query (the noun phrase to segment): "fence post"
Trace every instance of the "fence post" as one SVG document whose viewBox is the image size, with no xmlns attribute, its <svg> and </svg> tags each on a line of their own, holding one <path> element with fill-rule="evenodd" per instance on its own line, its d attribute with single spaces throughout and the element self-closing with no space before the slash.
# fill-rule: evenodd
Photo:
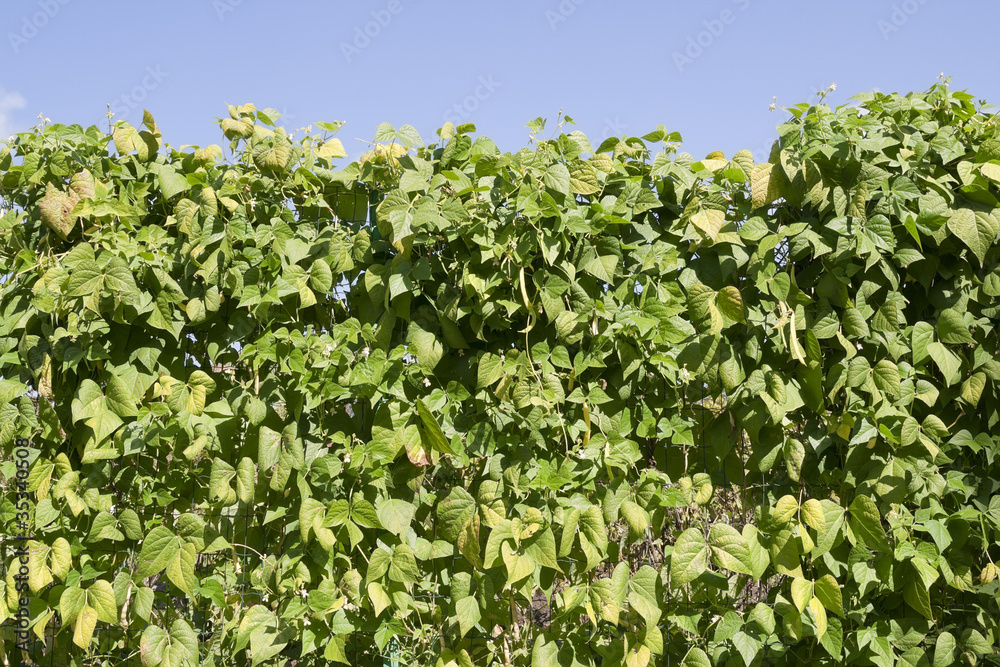
<svg viewBox="0 0 1000 667">
<path fill-rule="evenodd" d="M 399 667 L 400 664 L 399 659 L 399 646 L 394 636 L 386 647 L 385 653 L 383 654 L 382 667 Z"/>
</svg>

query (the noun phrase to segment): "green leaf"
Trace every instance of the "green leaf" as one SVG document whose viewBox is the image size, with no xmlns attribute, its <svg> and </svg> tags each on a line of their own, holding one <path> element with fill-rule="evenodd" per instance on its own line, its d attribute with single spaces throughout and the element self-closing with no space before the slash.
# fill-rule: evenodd
<svg viewBox="0 0 1000 667">
<path fill-rule="evenodd" d="M 790 521 L 796 514 L 799 509 L 799 505 L 797 499 L 793 496 L 789 494 L 782 497 L 778 500 L 774 509 L 773 516 L 775 520 L 782 523 Z"/>
<path fill-rule="evenodd" d="M 146 578 L 158 573 L 164 569 L 169 561 L 174 557 L 179 548 L 179 541 L 166 526 L 156 526 L 143 540 L 139 560 L 137 576 L 141 578 Z"/>
<path fill-rule="evenodd" d="M 966 245 L 970 248 L 981 264 L 996 235 L 994 231 L 982 215 L 967 208 L 960 208 L 952 213 L 947 222 L 948 229 Z"/>
<path fill-rule="evenodd" d="M 29 388 L 22 382 L 15 380 L 0 380 L 0 404 L 8 403 L 14 399 L 23 395 L 28 392 Z"/>
<path fill-rule="evenodd" d="M 150 171 L 154 172 L 157 176 L 160 189 L 164 198 L 169 199 L 180 193 L 188 191 L 191 187 L 188 182 L 186 177 L 175 168 L 165 165 L 155 163 L 150 166 Z"/>
<path fill-rule="evenodd" d="M 714 209 L 702 209 L 691 216 L 691 223 L 701 231 L 712 241 L 716 241 L 721 230 L 725 223 L 725 211 Z"/>
<path fill-rule="evenodd" d="M 543 178 L 546 187 L 564 195 L 570 195 L 570 182 L 571 178 L 569 169 L 564 164 L 556 163 L 550 166 L 546 171 Z"/>
<path fill-rule="evenodd" d="M 712 561 L 719 567 L 742 574 L 751 574 L 753 569 L 750 560 L 749 548 L 742 534 L 727 524 L 713 524 L 709 533 L 709 544 L 711 548 Z"/>
<path fill-rule="evenodd" d="M 477 388 L 487 388 L 491 386 L 503 376 L 503 359 L 491 353 L 486 353 L 480 359 L 478 365 L 478 375 Z"/>
<path fill-rule="evenodd" d="M 777 177 L 772 177 L 773 164 L 755 164 L 750 175 L 753 208 L 759 208 L 767 206 L 781 197 L 781 179 Z"/>
<path fill-rule="evenodd" d="M 81 610 L 74 623 L 73 643 L 82 649 L 89 650 L 89 646 L 96 628 L 98 617 L 96 610 L 86 605 Z"/>
<path fill-rule="evenodd" d="M 128 386 L 122 378 L 116 374 L 109 377 L 107 383 L 107 392 L 106 403 L 114 413 L 123 418 L 138 416 L 138 411 L 136 407 L 138 402 L 137 397 L 133 395 L 132 388 Z"/>
<path fill-rule="evenodd" d="M 572 162 L 569 167 L 571 191 L 575 194 L 589 195 L 597 193 L 600 189 L 600 185 L 595 167 L 589 162 L 577 159 Z"/>
<path fill-rule="evenodd" d="M 401 583 L 410 584 L 418 582 L 421 576 L 413 551 L 407 544 L 400 544 L 393 551 L 390 561 L 388 572 L 390 580 Z"/>
<path fill-rule="evenodd" d="M 903 446 L 907 446 L 916 442 L 919 436 L 919 422 L 911 416 L 907 416 L 904 420 L 901 429 L 901 435 L 900 444 Z"/>
<path fill-rule="evenodd" d="M 445 436 L 440 426 L 430 410 L 422 400 L 418 398 L 416 401 L 417 410 L 423 427 L 421 431 L 424 440 L 428 447 L 435 451 L 451 455 L 455 455 L 456 453 Z"/>
<path fill-rule="evenodd" d="M 629 578 L 628 573 L 628 564 L 620 561 L 613 571 L 611 577 L 600 579 L 593 583 L 590 590 L 591 596 L 591 605 L 608 622 L 617 624 L 624 606 Z"/>
<path fill-rule="evenodd" d="M 459 624 L 460 630 L 460 637 L 464 638 L 479 622 L 482 617 L 477 599 L 473 596 L 469 596 L 456 601 L 456 618 Z"/>
<path fill-rule="evenodd" d="M 507 571 L 507 579 L 504 588 L 509 588 L 514 584 L 529 576 L 534 572 L 536 565 L 534 561 L 529 557 L 514 550 L 506 540 L 500 546 L 500 550 L 501 556 Z"/>
<path fill-rule="evenodd" d="M 762 643 L 752 636 L 741 630 L 734 635 L 732 639 L 733 644 L 741 656 L 745 665 L 751 665 L 762 647 Z"/>
<path fill-rule="evenodd" d="M 659 573 L 649 565 L 644 565 L 632 576 L 628 596 L 629 605 L 641 615 L 648 625 L 656 625 L 661 617 L 660 601 L 661 597 Z"/>
<path fill-rule="evenodd" d="M 596 277 L 603 282 L 608 283 L 615 283 L 616 268 L 618 268 L 619 260 L 615 255 L 605 255 L 593 258 L 583 266 L 583 270 Z"/>
<path fill-rule="evenodd" d="M 598 505 L 592 505 L 581 513 L 579 521 L 579 527 L 581 532 L 594 547 L 601 553 L 605 553 L 608 547 L 608 535 L 603 513 Z"/>
<path fill-rule="evenodd" d="M 195 546 L 188 542 L 183 542 L 173 556 L 167 563 L 165 568 L 168 579 L 189 596 L 193 596 L 193 592 L 196 581 L 194 571 L 197 555 Z"/>
<path fill-rule="evenodd" d="M 415 323 L 410 323 L 408 339 L 413 348 L 413 352 L 420 366 L 428 373 L 433 372 L 443 356 L 444 350 L 443 345 L 434 334 L 421 328 Z"/>
<path fill-rule="evenodd" d="M 887 360 L 882 360 L 877 363 L 872 372 L 873 379 L 877 387 L 882 391 L 891 397 L 895 397 L 899 396 L 901 379 L 897 365 Z"/>
<path fill-rule="evenodd" d="M 813 597 L 809 602 L 809 609 L 815 622 L 817 638 L 821 640 L 827 630 L 828 622 L 826 611 L 822 604 L 817 598 Z"/>
<path fill-rule="evenodd" d="M 115 595 L 110 583 L 104 580 L 97 580 L 87 589 L 87 605 L 95 610 L 99 621 L 114 624 L 118 622 L 117 606 L 115 600 Z"/>
<path fill-rule="evenodd" d="M 949 667 L 955 664 L 957 645 L 954 635 L 947 631 L 943 631 L 938 636 L 935 643 L 934 654 L 933 667 Z"/>
<path fill-rule="evenodd" d="M 800 540 L 792 535 L 791 530 L 785 529 L 772 536 L 769 552 L 772 564 L 778 573 L 794 577 L 803 577 L 801 562 Z"/>
<path fill-rule="evenodd" d="M 693 646 L 687 652 L 681 663 L 681 667 L 712 667 L 712 663 L 708 655 L 700 648 Z M 534 664 L 532 667 L 536 667 Z"/>
<path fill-rule="evenodd" d="M 865 546 L 874 550 L 886 552 L 890 551 L 885 532 L 881 524 L 881 517 L 875 504 L 868 496 L 858 495 L 850 505 L 848 523 Z"/>
<path fill-rule="evenodd" d="M 826 527 L 826 522 L 822 504 L 816 499 L 810 498 L 803 502 L 801 509 L 801 515 L 806 524 L 815 530 L 819 533 L 823 533 Z"/>
<path fill-rule="evenodd" d="M 672 586 L 680 586 L 690 583 L 700 576 L 707 569 L 709 557 L 709 549 L 699 528 L 690 528 L 683 532 L 678 537 L 673 549 L 669 571 Z"/>
<path fill-rule="evenodd" d="M 796 577 L 791 580 L 790 587 L 790 594 L 793 602 L 800 613 L 804 612 L 813 596 L 813 583 L 801 577 Z"/>
<path fill-rule="evenodd" d="M 281 434 L 266 426 L 261 426 L 259 430 L 258 443 L 258 451 L 257 464 L 260 470 L 268 470 L 278 462 L 280 454 L 280 450 Z"/>
<path fill-rule="evenodd" d="M 706 285 L 697 283 L 688 287 L 688 310 L 693 325 L 701 332 L 719 333 L 723 326 L 722 314 L 716 302 L 716 292 Z"/>
<path fill-rule="evenodd" d="M 70 297 L 88 297 L 98 292 L 104 286 L 104 275 L 98 270 L 96 263 L 88 266 L 81 266 L 71 272 L 67 288 L 66 295 Z"/>
<path fill-rule="evenodd" d="M 852 388 L 861 387 L 867 382 L 871 369 L 869 362 L 865 357 L 855 356 L 849 363 L 847 374 L 847 386 Z"/>
<path fill-rule="evenodd" d="M 525 554 L 528 556 L 538 565 L 561 571 L 557 561 L 557 554 L 555 540 L 551 528 L 546 527 L 522 542 L 522 548 Z"/>
<path fill-rule="evenodd" d="M 837 618 L 829 618 L 827 622 L 827 630 L 820 639 L 820 643 L 830 656 L 839 661 L 841 657 L 843 649 L 843 631 L 842 622 Z"/>
<path fill-rule="evenodd" d="M 236 490 L 238 498 L 245 503 L 249 502 L 253 495 L 255 470 L 253 461 L 248 456 L 241 459 L 237 468 L 236 483 Z"/>
<path fill-rule="evenodd" d="M 909 606 L 926 618 L 933 621 L 933 613 L 931 607 L 929 590 L 918 577 L 911 577 L 903 587 L 903 599 Z"/>
<path fill-rule="evenodd" d="M 728 318 L 737 322 L 744 322 L 745 318 L 744 305 L 742 297 L 738 289 L 733 286 L 726 286 L 717 293 L 716 299 L 719 310 Z"/>
<path fill-rule="evenodd" d="M 941 343 L 937 342 L 932 342 L 927 345 L 927 351 L 929 355 L 941 372 L 944 378 L 947 387 L 958 381 L 961 368 L 961 360 Z"/>
<path fill-rule="evenodd" d="M 154 593 L 151 588 L 141 587 L 136 590 L 133 606 L 133 609 L 140 618 L 148 623 L 151 616 L 154 599 Z"/>
<path fill-rule="evenodd" d="M 376 504 L 377 515 L 381 524 L 385 529 L 405 540 L 416 511 L 415 507 L 411 504 L 399 499 L 383 499 Z"/>
<path fill-rule="evenodd" d="M 650 525 L 650 517 L 647 511 L 631 500 L 624 500 L 620 506 L 620 511 L 621 515 L 629 526 L 630 530 L 633 535 L 642 535 Z"/>
<path fill-rule="evenodd" d="M 539 632 L 532 648 L 531 661 L 531 667 L 549 667 L 558 664 L 558 659 L 559 647 L 555 639 L 550 638 L 548 634 Z"/>
<path fill-rule="evenodd" d="M 312 289 L 319 293 L 326 294 L 330 293 L 333 288 L 334 282 L 333 274 L 329 264 L 325 261 L 320 259 L 313 262 L 310 269 L 310 277 L 309 282 Z"/>
<path fill-rule="evenodd" d="M 746 524 L 743 528 L 741 533 L 747 545 L 749 557 L 749 562 L 751 574 L 755 581 L 762 578 L 770 564 L 770 560 L 768 552 L 761 540 L 763 538 L 756 527 L 751 524 Z"/>
<path fill-rule="evenodd" d="M 474 498 L 464 489 L 460 487 L 454 487 L 445 499 L 441 501 L 437 510 L 442 537 L 449 541 L 455 542 L 476 513 L 476 503 Z"/>
<path fill-rule="evenodd" d="M 826 609 L 843 618 L 845 617 L 843 605 L 841 588 L 832 575 L 826 574 L 814 582 L 814 587 L 815 595 L 820 601 Z"/>
<path fill-rule="evenodd" d="M 77 586 L 65 588 L 60 596 L 59 605 L 59 610 L 64 623 L 73 623 L 86 604 L 86 595 L 85 591 Z"/>
<path fill-rule="evenodd" d="M 950 345 L 968 344 L 975 343 L 961 314 L 957 311 L 953 309 L 946 309 L 939 312 L 936 328 L 938 335 L 942 342 Z"/>
<path fill-rule="evenodd" d="M 143 633 L 140 643 L 140 655 L 145 666 L 152 667 L 178 667 L 197 664 L 199 657 L 197 636 L 191 626 L 182 619 L 177 619 L 171 624 L 169 634 L 166 630 L 154 625 L 149 625 Z"/>
<path fill-rule="evenodd" d="M 961 389 L 961 395 L 964 400 L 974 407 L 978 405 L 980 399 L 987 385 L 987 377 L 985 373 L 981 372 L 977 372 L 968 377 L 962 384 Z"/>
</svg>

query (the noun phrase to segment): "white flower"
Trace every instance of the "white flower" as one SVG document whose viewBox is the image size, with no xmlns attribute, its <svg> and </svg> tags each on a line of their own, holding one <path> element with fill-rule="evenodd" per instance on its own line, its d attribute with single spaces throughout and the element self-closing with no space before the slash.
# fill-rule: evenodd
<svg viewBox="0 0 1000 667">
<path fill-rule="evenodd" d="M 116 505 L 112 504 L 108 510 L 110 514 L 114 514 L 116 509 Z"/>
<path fill-rule="evenodd" d="M 774 111 L 776 109 L 776 105 L 777 104 L 773 103 L 769 105 L 769 109 L 770 111 Z"/>
<path fill-rule="evenodd" d="M 366 345 L 361 351 L 361 355 L 366 358 L 369 357 L 370 353 L 370 348 Z"/>
<path fill-rule="evenodd" d="M 307 599 L 308 597 L 308 591 L 304 588 L 300 589 L 300 594 L 303 599 Z"/>
<path fill-rule="evenodd" d="M 428 378 L 424 378 L 423 383 L 425 387 L 429 387 L 431 386 L 431 382 Z"/>
<path fill-rule="evenodd" d="M 308 617 L 304 619 L 303 624 L 305 626 L 310 626 L 311 624 L 311 623 Z"/>
<path fill-rule="evenodd" d="M 828 86 L 828 90 L 833 91 L 835 91 L 837 86 L 837 84 L 836 83 L 832 83 Z"/>
<path fill-rule="evenodd" d="M 269 601 L 269 597 L 268 594 L 264 594 L 261 599 L 263 603 L 264 602 L 265 603 Z"/>
<path fill-rule="evenodd" d="M 351 462 L 351 457 L 349 453 L 346 453 L 344 457 L 344 463 L 346 464 Z"/>
</svg>

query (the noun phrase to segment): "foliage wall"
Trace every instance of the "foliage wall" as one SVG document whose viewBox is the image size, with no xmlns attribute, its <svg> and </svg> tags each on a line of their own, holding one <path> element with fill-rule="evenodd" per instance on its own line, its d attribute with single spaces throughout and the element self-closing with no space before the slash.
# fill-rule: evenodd
<svg viewBox="0 0 1000 667">
<path fill-rule="evenodd" d="M 220 125 L 230 145 L 171 149 L 148 113 L 141 128 L 44 125 L 18 136 L 0 155 L 0 273 L 0 428 L 6 496 L 0 513 L 15 536 L 19 508 L 28 512 L 31 654 L 41 665 L 252 665 L 382 664 L 382 654 L 415 665 L 930 665 L 975 664 L 998 652 L 999 469 L 997 461 L 1000 289 L 1000 136 L 996 119 L 966 95 L 939 84 L 922 94 L 864 94 L 837 110 L 821 104 L 791 107 L 766 165 L 746 151 L 696 160 L 665 129 L 593 145 L 564 118 L 549 136 L 541 120 L 532 123 L 530 148 L 505 154 L 471 126 L 446 126 L 429 146 L 409 127 L 381 126 L 370 150 L 348 165 L 333 122 L 290 138 L 270 110 L 234 106 Z M 10 540 L 0 605 L 7 659 L 18 660 L 11 621 L 21 607 Z M 14 443 L 28 437 L 30 502 L 17 507 Z"/>
</svg>

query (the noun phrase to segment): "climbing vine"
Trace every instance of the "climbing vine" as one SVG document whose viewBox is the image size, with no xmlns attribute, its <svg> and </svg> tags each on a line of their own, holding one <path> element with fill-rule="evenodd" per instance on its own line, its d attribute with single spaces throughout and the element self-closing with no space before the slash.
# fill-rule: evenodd
<svg viewBox="0 0 1000 667">
<path fill-rule="evenodd" d="M 148 112 L 139 128 L 118 121 L 107 130 L 43 123 L 0 150 L 0 425 L 4 579 L 0 584 L 3 658 L 15 663 L 18 614 L 28 617 L 28 654 L 40 664 L 158 666 L 363 664 L 470 665 L 957 665 L 997 659 L 1000 508 L 997 426 L 1000 400 L 1000 137 L 995 116 L 941 82 L 922 94 L 859 94 L 849 106 L 791 106 L 766 164 L 745 152 L 694 159 L 667 129 L 593 144 L 566 119 L 532 122 L 530 147 L 506 154 L 471 125 L 446 125 L 428 145 L 412 127 L 381 126 L 368 150 L 349 164 L 334 122 L 288 134 L 272 110 L 234 106 L 220 123 L 226 146 L 169 148 Z M 26 501 L 19 498 L 16 449 L 27 459 Z M 20 584 L 16 535 L 24 533 L 28 578 Z"/>
</svg>

